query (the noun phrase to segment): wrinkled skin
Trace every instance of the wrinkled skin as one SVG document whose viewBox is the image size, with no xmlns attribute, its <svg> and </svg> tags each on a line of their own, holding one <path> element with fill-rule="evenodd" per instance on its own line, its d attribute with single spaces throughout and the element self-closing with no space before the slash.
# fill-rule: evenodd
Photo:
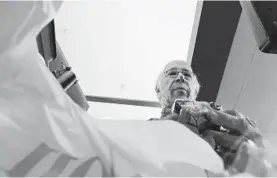
<svg viewBox="0 0 277 178">
<path fill-rule="evenodd" d="M 156 91 L 158 98 L 163 108 L 170 108 L 176 99 L 181 99 L 195 102 L 200 109 L 195 110 L 190 113 L 186 110 L 182 110 L 180 114 L 173 114 L 169 112 L 161 119 L 168 119 L 177 121 L 189 128 L 195 133 L 201 136 L 214 148 L 216 143 L 232 149 L 238 150 L 242 142 L 248 139 L 253 141 L 257 146 L 262 147 L 262 136 L 254 121 L 251 120 L 242 114 L 234 110 L 215 110 L 208 102 L 196 101 L 200 86 L 190 66 L 184 61 L 176 60 L 167 64 L 157 80 Z M 203 124 L 201 129 L 205 131 L 201 135 L 198 128 L 187 124 L 187 119 L 189 115 L 197 115 L 197 117 L 202 117 L 206 118 L 208 124 Z M 209 126 L 212 125 L 222 126 L 230 131 L 229 134 L 215 131 Z M 226 152 L 226 155 L 220 155 L 224 158 L 228 154 L 230 158 L 230 153 Z M 236 154 L 233 154 L 231 160 L 234 160 Z"/>
<path fill-rule="evenodd" d="M 163 108 L 172 106 L 173 102 L 177 99 L 182 99 L 194 101 L 196 98 L 200 87 L 196 77 L 193 73 L 192 69 L 191 68 L 186 62 L 178 60 L 176 60 L 167 64 L 164 69 L 159 76 L 157 82 L 156 87 L 155 89 L 159 100 Z"/>
<path fill-rule="evenodd" d="M 216 143 L 221 145 L 230 150 L 230 151 L 225 150 L 221 152 L 221 156 L 223 157 L 226 167 L 232 167 L 235 159 L 240 153 L 233 152 L 232 150 L 239 150 L 241 144 L 248 140 L 252 141 L 257 147 L 263 148 L 262 136 L 255 122 L 251 120 L 246 116 L 234 110 L 227 110 L 219 111 L 212 109 L 208 103 L 204 102 L 199 103 L 203 108 L 204 106 L 203 112 L 200 111 L 199 115 L 205 116 L 209 121 L 211 123 L 222 126 L 230 131 L 227 133 L 217 132 L 209 129 L 205 130 L 202 137 L 212 137 Z M 241 166 L 240 168 L 236 168 L 238 172 L 244 172 L 245 170 L 244 163 L 242 159 L 236 164 Z M 212 145 L 214 142 L 208 142 Z"/>
<path fill-rule="evenodd" d="M 257 145 L 262 146 L 261 139 L 261 134 L 255 122 L 242 114 L 235 110 L 228 110 L 218 111 L 211 108 L 210 104 L 206 102 L 199 102 L 200 105 L 204 108 L 206 108 L 199 112 L 199 115 L 205 116 L 209 121 L 210 122 L 217 125 L 222 126 L 227 129 L 231 131 L 233 135 L 243 136 L 251 140 L 257 144 Z M 217 134 L 211 134 L 215 137 L 217 137 Z"/>
</svg>

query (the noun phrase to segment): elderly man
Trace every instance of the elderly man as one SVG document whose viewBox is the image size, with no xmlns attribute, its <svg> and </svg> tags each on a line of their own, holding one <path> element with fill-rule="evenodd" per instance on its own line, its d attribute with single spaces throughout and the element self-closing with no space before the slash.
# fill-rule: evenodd
<svg viewBox="0 0 277 178">
<path fill-rule="evenodd" d="M 249 118 L 234 110 L 225 110 L 218 106 L 212 103 L 196 101 L 196 99 L 200 89 L 200 85 L 195 74 L 193 72 L 192 68 L 184 60 L 175 60 L 168 63 L 160 74 L 157 80 L 155 91 L 162 107 L 161 119 L 168 119 L 176 121 L 184 125 L 203 138 L 209 143 L 224 160 L 226 167 L 228 167 L 233 164 L 238 147 L 242 142 L 250 140 L 257 144 L 258 146 L 262 146 L 261 139 L 261 135 L 258 128 L 256 127 L 255 122 L 249 119 Z M 243 172 L 244 168 L 240 164 L 236 168 L 238 172 Z M 180 110 L 176 109 L 178 104 Z"/>
</svg>

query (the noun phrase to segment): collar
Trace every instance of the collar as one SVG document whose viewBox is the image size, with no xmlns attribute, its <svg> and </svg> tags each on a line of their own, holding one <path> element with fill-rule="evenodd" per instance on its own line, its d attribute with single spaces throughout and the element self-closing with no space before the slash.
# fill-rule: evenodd
<svg viewBox="0 0 277 178">
<path fill-rule="evenodd" d="M 164 108 L 163 108 L 161 112 L 161 118 L 165 117 L 171 114 L 171 106 L 169 106 Z"/>
</svg>

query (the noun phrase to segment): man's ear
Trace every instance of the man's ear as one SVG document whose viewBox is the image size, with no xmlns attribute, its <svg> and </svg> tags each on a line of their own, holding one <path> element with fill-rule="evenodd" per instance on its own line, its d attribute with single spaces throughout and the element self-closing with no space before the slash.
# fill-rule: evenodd
<svg viewBox="0 0 277 178">
<path fill-rule="evenodd" d="M 194 85 L 193 83 L 194 87 L 194 91 L 193 89 L 194 95 L 195 98 L 193 99 L 197 99 L 198 95 L 200 91 L 201 86 L 196 75 L 195 74 L 193 75 Z"/>
<path fill-rule="evenodd" d="M 160 93 L 160 90 L 156 85 L 155 89 L 156 93 Z"/>
</svg>

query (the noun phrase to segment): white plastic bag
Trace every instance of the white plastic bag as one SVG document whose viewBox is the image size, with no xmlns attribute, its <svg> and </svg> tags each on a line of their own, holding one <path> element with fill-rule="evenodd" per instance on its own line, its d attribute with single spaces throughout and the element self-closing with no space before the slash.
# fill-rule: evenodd
<svg viewBox="0 0 277 178">
<path fill-rule="evenodd" d="M 2 25 L 0 32 L 1 36 L 0 57 L 0 141 L 1 145 L 0 150 L 0 169 L 8 176 L 57 176 L 61 174 L 67 175 L 80 175 L 77 169 L 80 164 L 77 159 L 86 160 L 93 156 L 98 156 L 105 165 L 105 170 L 108 166 L 108 150 L 91 118 L 70 99 L 65 93 L 58 82 L 46 67 L 38 51 L 36 43 L 36 36 L 43 27 L 52 20 L 55 14 L 61 5 L 60 1 L 30 1 L 26 2 L 16 1 L 0 1 L 0 21 Z M 56 163 L 59 164 L 59 162 L 63 162 L 60 167 L 65 167 L 57 171 L 52 165 Z M 66 171 L 66 167 L 72 166 L 71 170 Z M 86 120 L 91 121 L 88 127 L 86 121 Z"/>
<path fill-rule="evenodd" d="M 201 177 L 206 176 L 205 169 L 215 173 L 222 173 L 224 169 L 222 160 L 214 151 L 206 141 L 205 141 L 186 127 L 174 121 L 148 121 L 150 122 L 139 120 L 98 120 L 98 128 L 109 141 L 117 154 L 124 155 L 130 162 L 133 166 L 143 173 L 147 173 L 151 176 L 194 176 Z"/>
</svg>

